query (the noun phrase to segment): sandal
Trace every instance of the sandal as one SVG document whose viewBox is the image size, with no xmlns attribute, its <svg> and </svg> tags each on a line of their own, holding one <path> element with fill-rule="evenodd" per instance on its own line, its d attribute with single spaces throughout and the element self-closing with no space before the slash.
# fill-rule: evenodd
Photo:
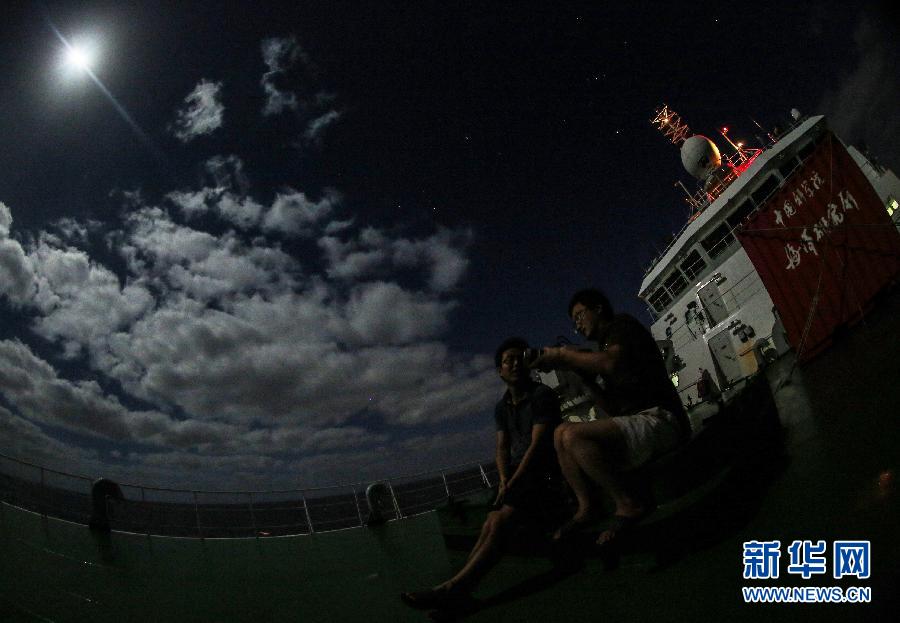
<svg viewBox="0 0 900 623">
<path fill-rule="evenodd" d="M 405 592 L 400 594 L 400 598 L 404 603 L 413 608 L 423 610 L 448 609 L 452 610 L 460 608 L 464 605 L 471 599 L 468 594 L 457 590 L 451 590 L 443 589 L 439 590 L 433 589 L 429 589 L 421 591 Z"/>
<path fill-rule="evenodd" d="M 557 542 L 569 539 L 586 528 L 593 522 L 592 518 L 584 520 L 575 520 L 574 517 L 564 522 L 556 531 L 552 537 L 552 541 Z"/>
<path fill-rule="evenodd" d="M 646 517 L 648 513 L 644 513 L 640 515 L 632 517 L 618 515 L 614 515 L 610 520 L 603 531 L 599 535 L 595 544 L 598 548 L 609 548 L 615 546 L 632 533 L 637 525 Z"/>
</svg>

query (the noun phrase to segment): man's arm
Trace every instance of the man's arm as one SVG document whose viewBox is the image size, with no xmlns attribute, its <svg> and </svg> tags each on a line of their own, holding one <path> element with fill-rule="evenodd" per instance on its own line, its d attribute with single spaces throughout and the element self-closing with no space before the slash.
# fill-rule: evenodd
<svg viewBox="0 0 900 623">
<path fill-rule="evenodd" d="M 509 476 L 509 443 L 507 435 L 504 430 L 498 430 L 496 434 L 496 453 L 495 460 L 498 471 L 499 480 L 498 495 L 495 504 L 501 501 L 507 487 Z"/>
<path fill-rule="evenodd" d="M 546 347 L 542 349 L 541 354 L 530 366 L 540 369 L 571 369 L 594 376 L 601 374 L 607 375 L 613 371 L 621 355 L 621 346 L 617 343 L 608 345 L 604 350 L 596 352 L 583 351 L 561 347 Z"/>
<path fill-rule="evenodd" d="M 614 413 L 614 408 L 594 379 L 599 375 L 606 375 L 611 374 L 619 362 L 622 351 L 621 344 L 614 343 L 599 351 L 585 351 L 562 347 L 546 347 L 541 350 L 541 355 L 532 363 L 531 367 L 545 370 L 552 369 L 567 369 L 575 371 L 585 376 L 594 396 L 595 402 L 595 408 L 599 410 L 597 417 L 603 417 L 603 414 L 609 415 Z"/>
<path fill-rule="evenodd" d="M 507 489 L 512 487 L 513 485 L 527 470 L 537 449 L 542 442 L 545 436 L 549 434 L 549 426 L 545 423 L 537 423 L 532 425 L 530 444 L 517 468 L 515 472 L 505 485 Z"/>
</svg>

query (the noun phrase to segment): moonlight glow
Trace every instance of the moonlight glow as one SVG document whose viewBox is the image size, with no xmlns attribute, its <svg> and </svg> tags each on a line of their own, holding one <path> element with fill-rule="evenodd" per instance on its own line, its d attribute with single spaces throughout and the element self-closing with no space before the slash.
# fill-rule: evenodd
<svg viewBox="0 0 900 623">
<path fill-rule="evenodd" d="M 70 45 L 66 51 L 65 56 L 65 61 L 68 66 L 73 67 L 85 72 L 89 71 L 91 67 L 93 59 L 93 55 L 83 47 L 75 45 Z"/>
</svg>

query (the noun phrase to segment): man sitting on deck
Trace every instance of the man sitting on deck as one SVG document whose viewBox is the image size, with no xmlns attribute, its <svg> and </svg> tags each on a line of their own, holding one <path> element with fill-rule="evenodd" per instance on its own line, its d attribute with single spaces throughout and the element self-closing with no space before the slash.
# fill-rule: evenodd
<svg viewBox="0 0 900 623">
<path fill-rule="evenodd" d="M 429 590 L 400 594 L 403 601 L 414 608 L 429 609 L 453 608 L 463 603 L 479 580 L 497 561 L 504 540 L 513 524 L 526 520 L 540 520 L 545 511 L 558 505 L 553 493 L 558 468 L 553 446 L 553 433 L 560 420 L 559 401 L 553 390 L 532 380 L 523 358 L 527 343 L 522 338 L 509 338 L 500 345 L 495 354 L 495 362 L 499 375 L 508 389 L 495 408 L 496 438 L 496 462 L 499 475 L 499 491 L 494 505 L 498 509 L 489 513 L 476 543 L 462 569 L 450 579 Z"/>
<path fill-rule="evenodd" d="M 631 316 L 625 314 L 613 315 L 607 296 L 595 288 L 576 292 L 569 303 L 568 312 L 578 332 L 599 344 L 599 352 L 590 352 L 558 347 L 546 347 L 531 365 L 543 369 L 572 369 L 596 380 L 598 406 L 610 416 L 589 422 L 561 424 L 555 431 L 554 441 L 562 473 L 570 485 L 578 503 L 577 512 L 554 535 L 554 539 L 561 539 L 581 529 L 596 519 L 598 512 L 592 493 L 592 482 L 601 486 L 613 499 L 615 506 L 614 517 L 596 541 L 598 545 L 611 544 L 653 510 L 654 503 L 633 491 L 622 475 L 623 471 L 637 467 L 672 449 L 690 437 L 690 426 L 677 392 L 669 378 L 655 340 L 647 329 Z"/>
</svg>

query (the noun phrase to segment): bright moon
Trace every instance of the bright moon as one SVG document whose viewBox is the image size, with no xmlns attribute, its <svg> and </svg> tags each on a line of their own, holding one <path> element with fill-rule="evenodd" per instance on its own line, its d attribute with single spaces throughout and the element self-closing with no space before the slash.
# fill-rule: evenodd
<svg viewBox="0 0 900 623">
<path fill-rule="evenodd" d="M 66 53 L 66 63 L 83 71 L 89 71 L 92 60 L 91 55 L 85 50 L 77 46 L 69 46 Z"/>
</svg>

